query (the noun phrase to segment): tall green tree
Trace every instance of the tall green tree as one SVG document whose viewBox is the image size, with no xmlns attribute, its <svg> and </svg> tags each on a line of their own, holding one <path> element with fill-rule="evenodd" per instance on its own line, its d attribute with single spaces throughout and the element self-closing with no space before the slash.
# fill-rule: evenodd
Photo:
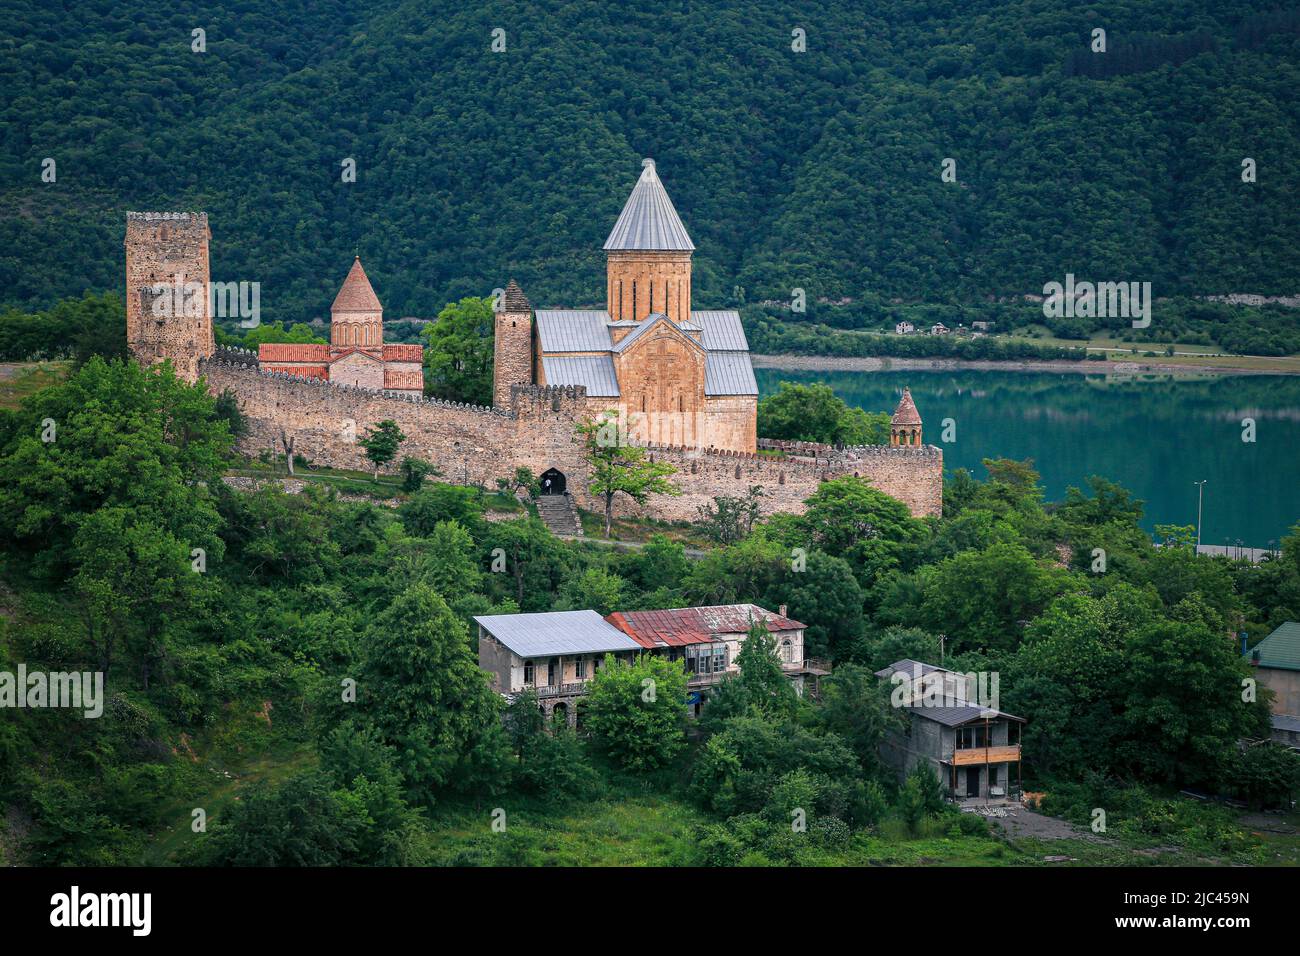
<svg viewBox="0 0 1300 956">
<path fill-rule="evenodd" d="M 383 420 L 367 430 L 357 441 L 374 467 L 374 478 L 378 480 L 379 468 L 395 459 L 400 446 L 407 438 L 394 420 Z"/>
<path fill-rule="evenodd" d="M 415 583 L 375 617 L 366 634 L 366 650 L 357 694 L 365 716 L 375 725 L 386 745 L 394 748 L 407 788 L 408 798 L 414 805 L 431 804 L 439 791 L 449 786 L 462 766 L 477 759 L 472 752 L 479 746 L 493 747 L 501 733 L 499 697 L 491 692 L 487 678 L 472 653 L 466 626 L 454 613 L 443 599 L 429 584 Z"/>
<path fill-rule="evenodd" d="M 758 402 L 757 427 L 759 436 L 765 438 L 848 445 L 887 444 L 890 438 L 890 415 L 886 413 L 869 413 L 862 409 L 848 406 L 829 386 L 821 383 L 799 384 L 781 381 L 777 391 Z"/>
<path fill-rule="evenodd" d="M 206 549 L 210 561 L 221 555 L 222 545 L 216 534 L 219 520 L 210 489 L 219 479 L 232 443 L 227 423 L 216 414 L 213 400 L 202 383 L 191 385 L 175 377 L 168 364 L 145 369 L 133 361 L 106 362 L 96 356 L 65 382 L 34 394 L 11 419 L 0 450 L 0 530 L 46 569 L 67 569 L 72 552 L 71 542 L 84 519 L 101 507 L 120 507 L 132 511 L 140 521 L 152 521 L 186 545 Z"/>
<path fill-rule="evenodd" d="M 576 425 L 575 430 L 583 444 L 584 458 L 592 471 L 587 485 L 590 493 L 604 500 L 605 538 L 611 533 L 613 503 L 617 495 L 624 494 L 638 504 L 644 504 L 652 494 L 677 495 L 681 492 L 667 479 L 677 471 L 671 464 L 647 460 L 645 449 L 627 444 L 614 415 L 607 413 L 598 420 L 589 420 Z"/>
<path fill-rule="evenodd" d="M 582 704 L 584 724 L 596 746 L 619 765 L 634 771 L 653 770 L 664 766 L 685 747 L 687 676 L 681 663 L 650 655 L 642 655 L 633 663 L 618 663 L 612 655 L 607 655 L 603 665 L 589 684 L 588 693 Z"/>
<path fill-rule="evenodd" d="M 432 324 L 426 326 L 421 334 L 424 339 L 425 394 L 449 400 L 487 406 L 492 405 L 494 356 L 494 315 L 491 298 L 467 297 L 445 306 Z"/>
</svg>

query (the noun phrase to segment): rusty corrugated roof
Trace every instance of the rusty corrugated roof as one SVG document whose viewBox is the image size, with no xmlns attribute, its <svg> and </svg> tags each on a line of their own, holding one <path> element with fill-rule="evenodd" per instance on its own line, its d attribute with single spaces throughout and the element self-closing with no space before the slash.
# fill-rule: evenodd
<svg viewBox="0 0 1300 956">
<path fill-rule="evenodd" d="M 770 631 L 803 629 L 806 625 L 752 604 L 729 605 L 641 611 L 614 612 L 605 619 L 629 635 L 643 647 L 678 646 L 710 642 L 721 634 L 742 634 L 747 632 L 753 620 L 765 620 Z"/>
</svg>

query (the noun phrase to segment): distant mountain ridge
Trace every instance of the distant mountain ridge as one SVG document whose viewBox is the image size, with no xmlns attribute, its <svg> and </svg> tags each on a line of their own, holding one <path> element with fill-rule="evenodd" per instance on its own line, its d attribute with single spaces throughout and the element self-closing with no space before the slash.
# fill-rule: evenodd
<svg viewBox="0 0 1300 956">
<path fill-rule="evenodd" d="M 449 299 L 488 292 L 514 276 L 537 305 L 603 301 L 601 246 L 647 156 L 652 156 L 695 244 L 695 298 L 703 308 L 787 297 L 801 287 L 810 301 L 867 295 L 942 303 L 1034 292 L 1067 271 L 1100 279 L 1152 281 L 1156 294 L 1293 293 L 1300 287 L 1300 215 L 1293 158 L 1300 153 L 1300 17 L 1259 1 L 1162 0 L 1097 3 L 1091 13 L 1046 0 L 851 3 L 817 1 L 794 10 L 727 0 L 683 0 L 637 8 L 587 2 L 450 4 L 316 2 L 173 4 L 163 17 L 141 0 L 100 0 L 59 9 L 6 2 L 0 48 L 0 302 L 38 308 L 87 289 L 120 289 L 126 209 L 204 209 L 211 216 L 213 277 L 261 282 L 264 315 L 296 322 L 324 314 L 355 253 L 363 256 L 389 315 L 431 316 Z M 1110 53 L 1089 51 L 1092 28 L 1106 28 Z M 44 158 L 56 160 L 57 182 L 40 181 Z M 1255 160 L 1257 182 L 1241 182 L 1243 158 Z M 356 160 L 356 183 L 341 181 L 341 162 Z M 807 53 L 791 50 L 794 28 L 806 31 Z M 197 28 L 205 30 L 206 53 L 190 50 Z M 505 52 L 492 53 L 493 29 L 504 30 Z M 940 179 L 947 158 L 955 160 L 956 183 Z"/>
</svg>

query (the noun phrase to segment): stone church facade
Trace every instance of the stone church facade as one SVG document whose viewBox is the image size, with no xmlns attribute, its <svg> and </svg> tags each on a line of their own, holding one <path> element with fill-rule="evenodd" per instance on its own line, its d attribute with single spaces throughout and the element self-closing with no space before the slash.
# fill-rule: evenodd
<svg viewBox="0 0 1300 956">
<path fill-rule="evenodd" d="M 513 385 L 583 386 L 592 413 L 616 412 L 631 440 L 646 444 L 755 453 L 757 445 L 756 416 L 758 390 L 739 313 L 733 310 L 692 310 L 691 261 L 694 246 L 651 160 L 645 159 L 640 176 L 604 245 L 607 261 L 605 310 L 533 309 L 513 279 L 502 295 L 496 320 L 494 404 L 504 406 Z"/>
<path fill-rule="evenodd" d="M 295 453 L 322 467 L 369 468 L 356 438 L 383 419 L 395 420 L 407 438 L 399 453 L 429 460 L 447 481 L 490 487 L 522 466 L 552 479 L 549 485 L 591 511 L 604 507 L 586 491 L 590 470 L 574 427 L 611 411 L 620 417 L 630 442 L 644 446 L 652 459 L 673 465 L 679 496 L 652 496 L 644 508 L 620 499 L 618 511 L 676 521 L 696 520 L 699 508 L 722 496 L 742 496 L 758 485 L 762 512 L 799 512 L 823 480 L 855 474 L 906 504 L 915 516 L 941 514 L 943 452 L 921 441 L 921 420 L 909 393 L 900 404 L 890 446 L 842 447 L 756 439 L 757 388 L 740 319 L 734 311 L 692 310 L 690 279 L 692 244 L 651 163 L 647 163 L 608 241 L 605 310 L 534 309 L 513 280 L 496 302 L 494 404 L 483 407 L 423 397 L 421 346 L 383 344 L 382 308 L 358 258 L 332 307 L 331 342 L 327 345 L 263 345 L 258 353 L 215 347 L 209 296 L 208 219 L 203 212 L 126 214 L 127 339 L 132 353 L 144 364 L 167 360 L 187 381 L 203 380 L 212 394 L 233 393 L 250 426 L 240 450 L 251 455 L 292 441 Z M 153 288 L 183 274 L 192 287 L 182 314 L 160 318 L 152 307 Z"/>
</svg>

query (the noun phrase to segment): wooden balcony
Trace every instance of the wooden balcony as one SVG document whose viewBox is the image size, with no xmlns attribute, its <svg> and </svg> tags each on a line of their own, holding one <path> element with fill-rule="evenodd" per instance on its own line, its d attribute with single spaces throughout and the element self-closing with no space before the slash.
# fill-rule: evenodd
<svg viewBox="0 0 1300 956">
<path fill-rule="evenodd" d="M 829 661 L 812 658 L 805 658 L 802 662 L 790 663 L 783 662 L 781 666 L 783 671 L 787 674 L 807 674 L 817 676 L 826 676 L 830 674 L 832 669 Z"/>
<path fill-rule="evenodd" d="M 975 765 L 989 763 L 1018 762 L 1021 758 L 1021 745 L 1016 745 L 958 749 L 954 753 L 951 760 L 953 766 Z"/>
<path fill-rule="evenodd" d="M 587 690 L 587 681 L 574 682 L 523 688 L 526 690 L 531 689 L 539 699 L 564 696 L 575 696 L 585 694 Z"/>
</svg>

